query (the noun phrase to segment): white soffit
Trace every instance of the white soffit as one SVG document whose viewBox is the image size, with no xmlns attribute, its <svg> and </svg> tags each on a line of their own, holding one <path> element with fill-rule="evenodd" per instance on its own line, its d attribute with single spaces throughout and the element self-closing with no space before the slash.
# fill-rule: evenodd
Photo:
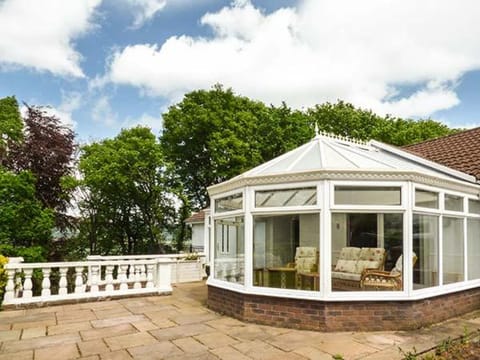
<svg viewBox="0 0 480 360">
<path fill-rule="evenodd" d="M 232 179 L 236 179 L 283 174 L 323 170 L 357 170 L 394 172 L 401 171 L 415 171 L 422 174 L 445 178 L 451 178 L 476 183 L 475 178 L 466 174 L 416 156 L 397 148 L 375 141 L 363 142 L 328 134 L 322 134 L 317 136 L 309 142 L 293 150 L 250 170 Z"/>
</svg>

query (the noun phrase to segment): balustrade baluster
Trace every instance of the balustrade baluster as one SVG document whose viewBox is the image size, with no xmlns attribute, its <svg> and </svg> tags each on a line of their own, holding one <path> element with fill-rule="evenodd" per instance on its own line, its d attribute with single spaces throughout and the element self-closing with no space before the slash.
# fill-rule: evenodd
<svg viewBox="0 0 480 360">
<path fill-rule="evenodd" d="M 32 277 L 33 269 L 24 269 L 24 276 L 25 278 L 23 286 L 24 290 L 23 291 L 23 298 L 31 298 L 33 295 L 32 288 L 33 290 L 33 284 L 31 279 Z"/>
<path fill-rule="evenodd" d="M 107 265 L 106 267 L 105 274 L 106 272 L 105 278 L 106 282 L 106 286 L 105 290 L 108 291 L 112 291 L 114 290 L 113 281 L 113 275 L 114 265 Z"/>
<path fill-rule="evenodd" d="M 12 300 L 15 296 L 15 285 L 14 281 L 15 273 L 15 269 L 8 269 L 6 270 L 7 276 L 7 281 L 5 289 L 5 293 L 4 297 L 5 301 Z"/>
<path fill-rule="evenodd" d="M 135 266 L 133 265 L 129 265 L 128 268 L 128 278 L 129 282 L 133 282 L 135 278 Z"/>
<path fill-rule="evenodd" d="M 84 292 L 83 279 L 83 271 L 84 267 L 82 266 L 78 267 L 75 267 L 75 293 L 82 293 Z"/>
<path fill-rule="evenodd" d="M 62 268 L 59 268 L 60 275 L 59 286 L 59 295 L 65 295 L 68 293 L 67 284 L 68 286 L 67 277 L 68 268 L 64 267 L 60 267 Z"/>
<path fill-rule="evenodd" d="M 127 278 L 126 274 L 127 270 L 129 267 L 129 265 L 119 265 L 119 272 L 118 277 L 120 281 L 120 290 L 128 290 Z"/>
<path fill-rule="evenodd" d="M 142 264 L 138 266 L 140 266 L 140 280 L 142 283 L 146 281 L 147 279 L 146 266 Z"/>
<path fill-rule="evenodd" d="M 154 264 L 147 264 L 146 266 L 147 270 L 146 279 L 146 288 L 154 288 L 153 277 L 154 268 L 155 268 Z"/>
<path fill-rule="evenodd" d="M 140 289 L 141 287 L 141 265 L 134 265 L 134 275 L 135 273 L 134 280 L 134 284 L 133 288 L 136 289 Z"/>
<path fill-rule="evenodd" d="M 51 287 L 50 278 L 51 268 L 42 268 L 43 279 L 42 282 L 42 287 L 41 296 L 43 297 L 47 297 L 51 295 L 50 285 Z"/>
<path fill-rule="evenodd" d="M 20 297 L 23 292 L 22 279 L 20 270 L 15 270 L 15 276 L 14 274 L 15 284 L 15 297 L 18 298 Z"/>
<path fill-rule="evenodd" d="M 99 291 L 99 287 L 98 284 L 99 278 L 100 266 L 98 265 L 92 265 L 91 268 L 91 284 L 90 291 L 91 293 L 95 293 Z"/>
</svg>

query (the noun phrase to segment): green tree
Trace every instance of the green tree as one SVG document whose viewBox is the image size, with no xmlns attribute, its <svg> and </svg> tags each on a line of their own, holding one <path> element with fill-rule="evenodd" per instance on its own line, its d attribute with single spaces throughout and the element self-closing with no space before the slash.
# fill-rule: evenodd
<svg viewBox="0 0 480 360">
<path fill-rule="evenodd" d="M 356 108 L 351 104 L 339 100 L 336 104 L 326 103 L 321 105 L 317 105 L 306 111 L 311 123 L 317 123 L 320 130 L 335 134 L 362 140 L 368 140 L 373 139 L 387 143 L 392 145 L 401 146 L 419 142 L 451 134 L 459 130 L 452 129 L 441 123 L 430 119 L 424 120 L 418 120 L 395 118 L 388 115 L 384 117 L 377 115 L 370 110 Z"/>
<path fill-rule="evenodd" d="M 57 117 L 49 115 L 40 107 L 26 105 L 27 109 L 25 119 L 24 140 L 13 143 L 8 154 L 5 164 L 9 169 L 16 172 L 29 171 L 35 176 L 35 193 L 37 198 L 45 207 L 53 210 L 55 214 L 57 227 L 62 229 L 66 228 L 69 222 L 66 213 L 71 197 L 71 188 L 63 186 L 64 179 L 72 174 L 74 166 L 73 158 L 76 147 L 72 129 L 62 125 Z"/>
<path fill-rule="evenodd" d="M 215 85 L 210 91 L 201 90 L 188 93 L 181 102 L 171 107 L 163 116 L 164 123 L 161 141 L 166 158 L 175 166 L 175 170 L 184 185 L 186 195 L 193 207 L 199 209 L 207 206 L 209 201 L 206 189 L 210 185 L 224 181 L 301 144 L 313 135 L 313 128 L 309 128 L 307 118 L 300 112 L 291 110 L 284 104 L 278 108 L 265 106 L 263 103 L 235 95 L 231 89 L 225 89 L 220 85 Z"/>
<path fill-rule="evenodd" d="M 8 152 L 9 147 L 14 143 L 20 142 L 23 137 L 22 128 L 23 130 L 23 122 L 19 110 L 17 100 L 13 97 L 8 97 L 0 99 L 0 165 L 3 165 Z"/>
<path fill-rule="evenodd" d="M 375 139 L 397 146 L 402 146 L 422 142 L 427 140 L 445 136 L 458 132 L 460 129 L 452 129 L 445 125 L 432 119 L 418 120 L 396 118 L 386 123 L 384 127 L 380 128 L 377 132 Z"/>
<path fill-rule="evenodd" d="M 41 246 L 48 249 L 54 223 L 53 218 L 53 214 L 51 210 L 43 208 L 41 203 L 35 197 L 35 178 L 28 172 L 22 172 L 15 174 L 11 172 L 0 168 L 0 244 L 5 245 L 10 245 L 16 247 L 24 247 Z"/>
<path fill-rule="evenodd" d="M 92 253 L 121 253 L 126 254 L 162 251 L 165 232 L 173 226 L 176 220 L 175 197 L 171 192 L 172 188 L 167 166 L 164 160 L 161 148 L 155 137 L 149 129 L 140 127 L 121 131 L 117 137 L 83 147 L 79 167 L 83 177 L 82 186 L 85 197 L 81 203 L 81 208 L 84 219 L 80 229 L 84 238 L 88 240 Z"/>
</svg>

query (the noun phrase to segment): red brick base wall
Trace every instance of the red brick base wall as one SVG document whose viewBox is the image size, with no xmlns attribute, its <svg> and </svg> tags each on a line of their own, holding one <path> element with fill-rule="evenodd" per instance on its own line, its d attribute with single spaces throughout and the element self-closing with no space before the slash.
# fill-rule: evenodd
<svg viewBox="0 0 480 360">
<path fill-rule="evenodd" d="M 245 321 L 268 325 L 311 330 L 330 331 L 350 331 L 405 330 L 417 328 L 448 319 L 480 308 L 480 288 L 468 290 L 416 301 L 361 301 L 349 302 L 327 301 L 304 300 L 245 294 L 212 286 L 208 286 L 208 307 L 217 312 Z"/>
</svg>

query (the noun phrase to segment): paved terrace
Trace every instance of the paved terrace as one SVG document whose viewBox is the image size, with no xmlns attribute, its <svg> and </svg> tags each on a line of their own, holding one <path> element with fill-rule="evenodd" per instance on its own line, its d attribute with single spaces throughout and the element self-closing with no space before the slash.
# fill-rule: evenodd
<svg viewBox="0 0 480 360">
<path fill-rule="evenodd" d="M 415 347 L 419 351 L 427 349 L 449 337 L 458 337 L 464 333 L 464 329 L 475 330 L 480 326 L 480 311 L 461 318 L 457 318 L 429 328 L 411 332 L 343 333 L 323 333 L 270 327 L 241 322 L 212 312 L 205 307 L 207 287 L 202 282 L 175 285 L 172 296 L 155 296 L 68 305 L 60 305 L 41 308 L 0 312 L 0 360 L 9 359 L 15 360 L 96 359 L 300 359 L 332 359 L 333 354 L 342 354 L 345 359 L 400 359 L 399 346 L 406 351 Z"/>
</svg>

